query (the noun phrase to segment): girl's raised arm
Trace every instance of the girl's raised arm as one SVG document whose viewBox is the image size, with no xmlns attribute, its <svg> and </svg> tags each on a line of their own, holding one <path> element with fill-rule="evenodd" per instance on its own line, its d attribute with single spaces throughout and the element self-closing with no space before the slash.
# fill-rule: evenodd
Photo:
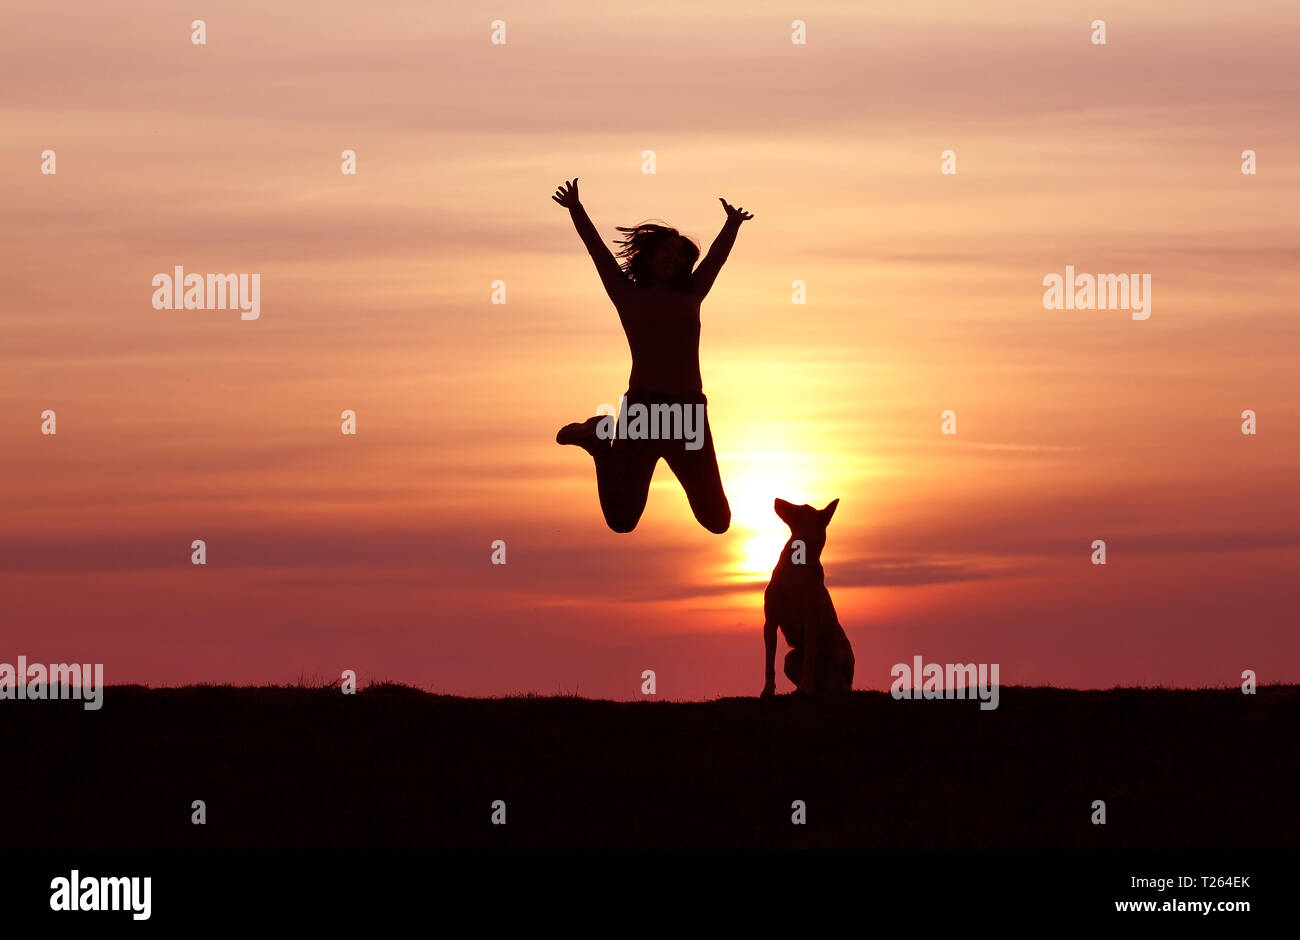
<svg viewBox="0 0 1300 940">
<path fill-rule="evenodd" d="M 630 283 L 609 248 L 602 242 L 596 229 L 579 200 L 577 184 L 578 180 L 576 178 L 557 189 L 552 199 L 569 210 L 571 218 L 595 265 L 607 293 L 616 306 Z"/>
<path fill-rule="evenodd" d="M 701 300 L 707 295 L 727 258 L 734 244 L 741 222 L 752 219 L 753 215 L 740 208 L 735 208 L 719 197 L 727 216 L 723 227 L 713 242 L 707 254 L 697 267 L 692 276 L 693 290 Z"/>
</svg>

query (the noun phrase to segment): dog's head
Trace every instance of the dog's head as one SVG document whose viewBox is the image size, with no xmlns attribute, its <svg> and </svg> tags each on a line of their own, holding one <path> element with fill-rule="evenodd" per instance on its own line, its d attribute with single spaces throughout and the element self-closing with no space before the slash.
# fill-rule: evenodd
<svg viewBox="0 0 1300 940">
<path fill-rule="evenodd" d="M 835 499 L 824 508 L 819 510 L 807 504 L 797 505 L 778 498 L 774 502 L 774 511 L 791 529 L 792 537 L 803 541 L 811 557 L 818 558 L 825 543 L 827 527 L 837 507 L 839 500 Z"/>
</svg>

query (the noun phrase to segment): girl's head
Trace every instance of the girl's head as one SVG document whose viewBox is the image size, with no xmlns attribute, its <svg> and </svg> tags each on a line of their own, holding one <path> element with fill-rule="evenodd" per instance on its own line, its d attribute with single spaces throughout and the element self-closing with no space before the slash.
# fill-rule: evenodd
<svg viewBox="0 0 1300 940">
<path fill-rule="evenodd" d="M 623 271 L 639 287 L 666 286 L 676 290 L 689 290 L 691 285 L 691 273 L 699 256 L 699 247 L 690 239 L 669 226 L 646 222 L 632 228 L 618 226 L 618 231 L 625 233 L 625 237 L 617 243 L 622 246 L 615 256 L 623 259 Z"/>
</svg>

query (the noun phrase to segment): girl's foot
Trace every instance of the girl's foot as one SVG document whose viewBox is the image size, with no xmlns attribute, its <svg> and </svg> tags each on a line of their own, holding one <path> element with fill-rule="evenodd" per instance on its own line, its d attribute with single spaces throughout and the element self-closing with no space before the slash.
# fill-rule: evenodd
<svg viewBox="0 0 1300 940">
<path fill-rule="evenodd" d="M 591 453 L 597 448 L 607 448 L 610 444 L 609 439 L 600 437 L 597 433 L 597 429 L 601 422 L 606 420 L 609 416 L 599 415 L 590 418 L 583 422 L 577 422 L 566 425 L 557 432 L 556 439 L 557 443 L 564 445 L 569 444 L 579 446 Z"/>
</svg>

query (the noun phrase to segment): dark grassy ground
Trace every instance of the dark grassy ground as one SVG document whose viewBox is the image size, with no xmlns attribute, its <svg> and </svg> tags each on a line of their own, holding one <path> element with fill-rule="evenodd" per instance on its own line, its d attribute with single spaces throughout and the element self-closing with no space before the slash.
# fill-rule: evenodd
<svg viewBox="0 0 1300 940">
<path fill-rule="evenodd" d="M 6 844 L 62 848 L 337 847 L 602 847 L 1297 848 L 1300 844 L 1299 686 L 1266 687 L 1249 697 L 1236 690 L 1075 690 L 1004 688 L 998 710 L 983 712 L 971 701 L 895 701 L 885 693 L 858 692 L 841 701 L 727 699 L 704 703 L 619 703 L 571 698 L 460 699 L 386 685 L 346 697 L 336 690 L 218 687 L 168 689 L 108 687 L 101 712 L 84 711 L 79 702 L 0 702 L 0 831 Z M 191 825 L 191 801 L 206 800 L 208 825 Z M 1090 825 L 1091 802 L 1106 800 L 1108 824 Z M 491 802 L 507 802 L 507 826 L 490 825 Z M 807 803 L 807 825 L 791 825 L 791 801 Z"/>
</svg>

